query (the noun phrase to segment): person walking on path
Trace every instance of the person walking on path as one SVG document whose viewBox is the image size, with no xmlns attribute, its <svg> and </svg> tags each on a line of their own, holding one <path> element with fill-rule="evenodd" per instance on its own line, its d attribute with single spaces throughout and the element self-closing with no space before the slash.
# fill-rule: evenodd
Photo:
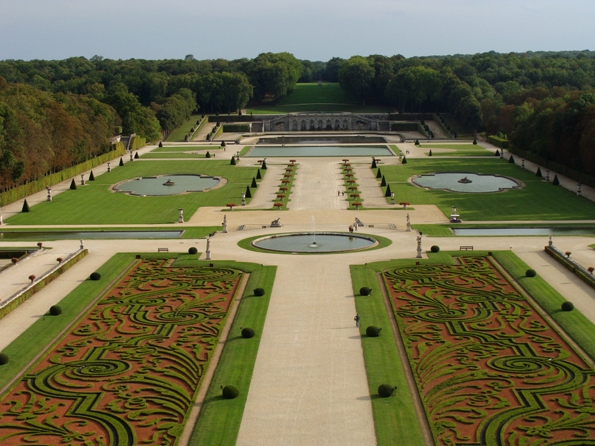
<svg viewBox="0 0 595 446">
<path fill-rule="evenodd" d="M 354 319 L 356 326 L 356 327 L 360 327 L 359 326 L 360 319 L 359 314 L 356 314 L 354 318 Z"/>
</svg>

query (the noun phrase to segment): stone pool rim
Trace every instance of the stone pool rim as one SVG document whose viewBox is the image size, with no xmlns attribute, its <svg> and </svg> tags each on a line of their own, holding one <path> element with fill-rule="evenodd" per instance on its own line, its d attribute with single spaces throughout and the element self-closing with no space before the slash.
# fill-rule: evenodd
<svg viewBox="0 0 595 446">
<path fill-rule="evenodd" d="M 314 231 L 318 234 L 329 234 L 345 236 L 358 236 L 362 238 L 374 239 L 375 243 L 369 246 L 357 249 L 319 252 L 293 251 L 280 251 L 267 249 L 252 245 L 252 242 L 268 238 L 295 235 L 311 235 L 313 231 L 299 231 L 297 232 L 292 232 L 273 234 L 267 234 L 250 237 L 238 241 L 237 245 L 241 248 L 262 253 L 286 255 L 323 255 L 346 254 L 352 254 L 365 251 L 385 248 L 391 245 L 393 241 L 383 236 L 373 235 L 365 233 L 353 234 L 348 232 L 334 231 Z"/>
<path fill-rule="evenodd" d="M 432 172 L 421 174 L 417 174 L 412 176 L 408 179 L 408 183 L 425 190 L 434 191 L 446 191 L 454 193 L 471 194 L 503 193 L 508 191 L 521 189 L 525 187 L 525 183 L 515 178 L 495 173 L 462 172 L 454 171 L 456 172 L 446 171 L 440 171 L 438 172 Z M 486 176 L 504 178 L 517 184 L 510 188 L 500 188 L 497 190 L 481 192 L 483 191 L 460 191 L 447 188 L 432 188 L 418 184 L 415 180 L 421 177 L 428 176 L 435 176 L 441 174 L 452 174 L 469 175 Z"/>
<path fill-rule="evenodd" d="M 109 190 L 113 193 L 119 193 L 139 197 L 163 197 L 193 193 L 206 192 L 220 188 L 227 184 L 227 179 L 223 177 L 211 175 L 190 173 L 177 173 L 175 174 L 165 174 L 145 176 L 138 176 L 120 181 L 110 186 Z M 174 193 L 161 195 L 141 194 L 128 191 L 118 190 L 118 187 L 126 183 L 138 180 L 147 179 L 154 179 L 167 177 L 168 178 L 174 177 L 177 176 L 195 176 L 201 178 L 210 178 L 218 180 L 218 182 L 215 186 L 198 191 L 186 191 L 178 193 Z"/>
</svg>

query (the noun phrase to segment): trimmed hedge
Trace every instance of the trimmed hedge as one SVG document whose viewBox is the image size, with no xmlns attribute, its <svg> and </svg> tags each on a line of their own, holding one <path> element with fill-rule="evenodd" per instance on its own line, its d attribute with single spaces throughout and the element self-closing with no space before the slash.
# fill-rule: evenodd
<svg viewBox="0 0 595 446">
<path fill-rule="evenodd" d="M 245 328 L 243 328 L 241 333 L 243 338 L 249 339 L 255 336 L 255 332 L 254 329 L 247 327 Z"/>
<path fill-rule="evenodd" d="M 254 295 L 257 296 L 263 296 L 265 295 L 265 291 L 264 289 L 259 287 L 259 288 L 254 289 Z"/>
<path fill-rule="evenodd" d="M 371 294 L 372 290 L 371 288 L 367 287 L 361 287 L 359 291 L 361 296 L 368 296 Z"/>
<path fill-rule="evenodd" d="M 380 336 L 380 334 L 381 330 L 383 329 L 375 326 L 368 326 L 366 329 L 366 335 L 369 337 L 376 337 Z"/>
<path fill-rule="evenodd" d="M 392 396 L 395 392 L 397 388 L 396 386 L 393 386 L 389 384 L 381 384 L 378 388 L 378 395 L 383 398 L 387 398 Z"/>
<path fill-rule="evenodd" d="M 101 279 L 101 274 L 98 272 L 92 272 L 90 276 L 90 280 L 92 280 L 96 281 Z"/>
<path fill-rule="evenodd" d="M 562 303 L 561 308 L 564 311 L 572 311 L 574 308 L 574 306 L 572 302 L 566 301 Z"/>
<path fill-rule="evenodd" d="M 536 275 L 536 271 L 532 269 L 527 269 L 525 273 L 526 277 L 535 277 Z"/>
<path fill-rule="evenodd" d="M 230 385 L 228 385 L 222 388 L 222 397 L 225 399 L 234 399 L 238 397 L 239 395 L 239 390 L 236 386 Z"/>
<path fill-rule="evenodd" d="M 188 249 L 188 253 L 193 255 L 198 253 L 198 251 L 196 247 L 191 247 Z"/>
<path fill-rule="evenodd" d="M 434 253 L 438 253 L 440 251 L 440 247 L 436 245 L 432 245 L 434 246 L 431 246 L 431 252 Z"/>
<path fill-rule="evenodd" d="M 60 315 L 62 312 L 62 310 L 60 306 L 56 305 L 50 307 L 49 312 L 50 315 L 55 316 Z"/>
</svg>

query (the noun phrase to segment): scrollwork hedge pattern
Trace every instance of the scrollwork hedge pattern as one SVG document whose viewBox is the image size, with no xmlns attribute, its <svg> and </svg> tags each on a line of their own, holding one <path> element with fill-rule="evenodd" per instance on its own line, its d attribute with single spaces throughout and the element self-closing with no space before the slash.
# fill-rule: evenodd
<svg viewBox="0 0 595 446">
<path fill-rule="evenodd" d="M 595 371 L 570 344 L 502 274 L 488 257 L 459 257 L 460 265 L 422 265 L 385 271 L 384 278 L 417 385 L 437 444 L 444 445 L 595 445 Z"/>
<path fill-rule="evenodd" d="M 161 259 L 145 259 L 139 261 L 128 275 L 118 283 L 97 304 L 0 402 L 0 444 L 59 444 L 93 446 L 115 445 L 119 446 L 158 445 L 166 446 L 176 444 L 193 404 L 207 364 L 217 344 L 242 273 L 234 269 L 211 267 L 177 268 Z"/>
</svg>

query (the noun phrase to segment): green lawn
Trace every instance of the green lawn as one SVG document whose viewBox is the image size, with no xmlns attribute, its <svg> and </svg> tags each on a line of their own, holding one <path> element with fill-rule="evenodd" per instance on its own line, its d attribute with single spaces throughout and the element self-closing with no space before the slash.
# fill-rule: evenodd
<svg viewBox="0 0 595 446">
<path fill-rule="evenodd" d="M 199 115 L 192 115 L 187 121 L 178 128 L 171 133 L 166 140 L 170 142 L 183 142 L 187 134 L 192 134 L 191 129 L 196 128 L 197 122 L 199 122 L 202 116 Z"/>
<path fill-rule="evenodd" d="M 420 146 L 427 155 L 431 149 L 448 149 L 448 151 L 444 152 L 433 150 L 433 156 L 460 156 L 464 157 L 469 156 L 494 156 L 493 152 L 487 150 L 479 145 L 467 144 L 421 144 Z"/>
<path fill-rule="evenodd" d="M 390 166 L 380 165 L 381 171 L 395 196 L 395 202 L 407 201 L 413 206 L 424 204 L 436 204 L 446 216 L 451 214 L 451 206 L 455 205 L 463 221 L 552 220 L 570 220 L 593 219 L 595 215 L 593 203 L 565 189 L 546 183 L 532 173 L 498 158 L 494 157 L 486 159 L 460 158 L 444 158 L 436 159 L 432 158 L 411 159 L 405 164 Z M 524 187 L 503 192 L 469 194 L 435 190 L 426 190 L 408 183 L 408 179 L 414 175 L 435 172 L 449 172 L 498 174 L 516 179 L 524 183 Z"/>
<path fill-rule="evenodd" d="M 373 106 L 363 106 L 352 98 L 346 95 L 340 87 L 338 83 L 323 83 L 322 87 L 316 83 L 304 83 L 296 85 L 293 92 L 286 97 L 281 99 L 277 105 L 270 104 L 249 108 L 247 113 L 258 114 L 274 114 L 296 112 L 310 112 L 314 111 L 329 112 L 378 113 L 385 113 L 393 110 L 392 108 L 375 105 Z"/>
<path fill-rule="evenodd" d="M 24 225 L 79 225 L 124 224 L 161 224 L 178 222 L 178 208 L 183 208 L 186 219 L 190 218 L 200 206 L 224 206 L 228 203 L 241 204 L 241 196 L 257 172 L 258 167 L 242 167 L 230 165 L 229 160 L 198 160 L 193 162 L 183 161 L 165 161 L 161 162 L 147 161 L 128 162 L 124 166 L 115 168 L 109 173 L 98 176 L 95 181 L 89 181 L 86 186 L 80 186 L 75 190 L 68 190 L 61 194 L 55 195 L 52 202 L 44 202 L 32 207 L 30 213 L 20 213 L 6 220 L 7 224 Z M 160 197 L 144 197 L 112 192 L 111 186 L 121 181 L 145 176 L 166 175 L 172 174 L 199 174 L 219 176 L 227 179 L 227 184 L 222 187 L 208 191 Z"/>
<path fill-rule="evenodd" d="M 210 150 L 217 149 L 220 147 L 215 145 L 207 146 L 191 146 L 181 145 L 169 146 L 165 145 L 162 147 L 157 147 L 149 153 L 176 152 L 190 151 L 205 150 Z"/>
</svg>

